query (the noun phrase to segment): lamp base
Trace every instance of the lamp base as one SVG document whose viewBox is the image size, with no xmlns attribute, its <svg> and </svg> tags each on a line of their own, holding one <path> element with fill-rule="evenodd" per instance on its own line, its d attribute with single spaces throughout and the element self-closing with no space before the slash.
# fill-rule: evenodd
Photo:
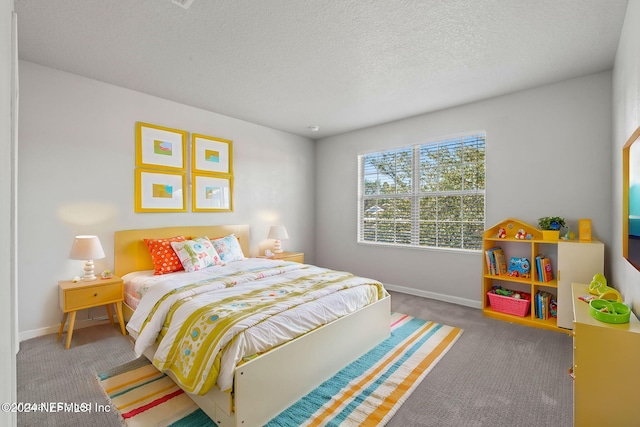
<svg viewBox="0 0 640 427">
<path fill-rule="evenodd" d="M 274 248 L 273 252 L 277 254 L 279 253 L 283 253 L 283 251 L 281 245 L 281 241 L 278 239 L 276 239 L 274 243 Z"/>
<path fill-rule="evenodd" d="M 86 260 L 84 264 L 84 269 L 85 273 L 82 277 L 82 281 L 92 281 L 97 279 L 97 278 L 94 273 L 94 265 L 92 260 Z"/>
</svg>

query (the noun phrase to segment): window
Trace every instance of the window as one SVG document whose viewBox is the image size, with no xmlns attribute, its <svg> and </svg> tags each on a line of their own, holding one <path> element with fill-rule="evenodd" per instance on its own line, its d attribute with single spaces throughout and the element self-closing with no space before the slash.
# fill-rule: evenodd
<svg viewBox="0 0 640 427">
<path fill-rule="evenodd" d="M 358 242 L 474 250 L 480 250 L 484 225 L 485 199 L 485 133 L 480 133 L 418 145 L 359 155 L 359 180 L 358 201 L 359 207 L 358 230 Z"/>
</svg>

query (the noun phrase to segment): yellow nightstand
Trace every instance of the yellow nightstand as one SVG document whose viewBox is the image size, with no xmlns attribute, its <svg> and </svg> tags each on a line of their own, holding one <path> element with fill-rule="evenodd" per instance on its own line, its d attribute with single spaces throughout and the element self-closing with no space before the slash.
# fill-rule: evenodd
<svg viewBox="0 0 640 427">
<path fill-rule="evenodd" d="M 124 299 L 124 284 L 120 277 L 114 276 L 108 279 L 98 279 L 91 281 L 81 281 L 75 283 L 71 281 L 59 281 L 59 304 L 64 314 L 60 327 L 58 337 L 58 341 L 60 341 L 68 315 L 70 312 L 66 343 L 66 350 L 70 347 L 77 310 L 106 305 L 107 311 L 111 324 L 114 324 L 111 308 L 111 304 L 115 304 L 121 331 L 123 335 L 126 335 L 122 310 L 122 303 Z"/>
<path fill-rule="evenodd" d="M 300 252 L 281 252 L 283 253 L 278 253 L 274 254 L 272 258 L 301 263 L 304 263 L 304 253 Z"/>
</svg>

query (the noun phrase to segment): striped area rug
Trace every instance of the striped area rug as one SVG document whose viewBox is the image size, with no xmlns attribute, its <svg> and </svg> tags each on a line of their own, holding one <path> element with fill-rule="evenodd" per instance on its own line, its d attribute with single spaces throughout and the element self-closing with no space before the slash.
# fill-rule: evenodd
<svg viewBox="0 0 640 427">
<path fill-rule="evenodd" d="M 391 336 L 366 354 L 343 369 L 269 422 L 268 427 L 309 426 L 384 426 L 411 393 L 463 333 L 461 329 L 422 320 L 394 312 L 391 317 Z M 143 358 L 107 373 L 98 375 L 100 383 L 116 408 L 120 411 L 127 426 L 216 426 L 168 377 L 156 370 L 147 360 Z"/>
<path fill-rule="evenodd" d="M 457 328 L 426 321 L 394 312 L 391 317 L 391 336 L 366 354 L 343 369 L 268 423 L 268 427 L 319 426 L 384 426 L 412 392 L 461 335 L 463 331 Z"/>
<path fill-rule="evenodd" d="M 177 386 L 170 378 L 156 369 L 146 358 L 143 357 L 106 373 L 98 374 L 98 381 L 111 401 L 120 413 L 126 426 L 131 427 L 165 426 L 184 427 L 217 426 L 204 412 L 200 410 L 184 391 Z"/>
</svg>

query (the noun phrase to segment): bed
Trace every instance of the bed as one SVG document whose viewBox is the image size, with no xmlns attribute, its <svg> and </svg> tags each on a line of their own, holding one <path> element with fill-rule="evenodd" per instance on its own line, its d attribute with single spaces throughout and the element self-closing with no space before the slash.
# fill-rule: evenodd
<svg viewBox="0 0 640 427">
<path fill-rule="evenodd" d="M 202 395 L 190 393 L 191 397 L 218 426 L 261 426 L 339 370 L 369 350 L 389 336 L 390 298 L 386 292 L 382 298 L 280 345 L 253 358 L 245 359 L 232 369 L 232 393 L 226 392 L 215 386 Z M 223 226 L 189 226 L 119 231 L 115 233 L 114 246 L 114 273 L 121 277 L 133 273 L 154 269 L 144 239 L 168 238 L 179 235 L 192 237 L 201 236 L 215 238 L 234 234 L 245 255 L 250 253 L 249 225 L 227 225 Z M 127 321 L 135 316 L 134 306 L 142 300 L 124 304 L 124 316 Z M 277 267 L 300 277 L 298 266 L 285 265 Z M 159 346 L 155 345 L 145 350 L 143 354 L 152 361 Z M 172 372 L 167 372 L 180 386 L 189 391 Z M 319 267 L 303 266 L 310 269 Z"/>
</svg>

